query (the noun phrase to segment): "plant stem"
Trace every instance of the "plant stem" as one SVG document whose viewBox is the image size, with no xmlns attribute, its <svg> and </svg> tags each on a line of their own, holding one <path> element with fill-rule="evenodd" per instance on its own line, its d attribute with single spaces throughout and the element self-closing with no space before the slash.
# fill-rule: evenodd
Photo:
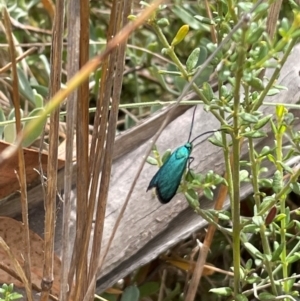
<svg viewBox="0 0 300 301">
<path fill-rule="evenodd" d="M 286 259 L 287 255 L 286 244 L 286 239 L 285 235 L 286 227 L 286 218 L 282 218 L 280 222 L 280 233 L 281 243 L 283 247 L 281 254 L 281 260 L 282 266 L 283 278 L 287 278 L 288 276 L 288 264 Z M 281 123 L 279 120 L 278 130 L 276 134 L 276 156 L 277 162 L 282 162 L 282 153 L 283 135 L 283 131 L 281 131 Z M 286 214 L 285 206 L 286 206 L 285 202 L 286 196 L 284 193 L 280 198 L 279 200 L 280 204 L 280 213 L 282 214 Z M 280 178 L 283 179 L 283 169 L 281 165 L 282 164 L 277 164 L 277 170 L 281 173 Z M 285 293 L 288 293 L 288 290 L 289 286 L 287 281 L 283 282 L 283 289 Z"/>
<path fill-rule="evenodd" d="M 232 0 L 228 0 L 227 2 L 228 6 L 228 10 L 234 23 L 237 23 L 238 21 L 237 15 L 236 14 L 234 10 L 235 5 L 233 4 Z"/>
<path fill-rule="evenodd" d="M 240 226 L 241 228 L 240 221 L 240 142 L 241 138 L 239 134 L 240 126 L 239 114 L 240 110 L 240 91 L 243 74 L 243 67 L 246 55 L 245 41 L 246 35 L 246 26 L 244 26 L 242 32 L 241 38 L 241 42 L 237 46 L 237 51 L 238 55 L 237 62 L 237 68 L 235 76 L 235 82 L 233 98 L 234 98 L 233 125 L 232 145 L 233 159 L 232 165 L 233 185 L 233 194 L 231 198 L 232 217 L 233 227 L 233 255 L 234 277 L 234 297 L 236 298 L 240 292 Z"/>
<path fill-rule="evenodd" d="M 259 182 L 258 184 L 259 174 L 259 164 L 255 157 L 254 143 L 252 138 L 248 138 L 249 144 L 249 154 L 251 170 L 251 177 L 256 207 L 257 209 L 259 208 L 261 203 L 260 199 Z M 266 235 L 266 227 L 264 224 L 260 226 L 260 237 L 261 237 L 264 254 L 269 255 L 271 255 L 271 252 L 269 243 L 268 239 Z M 273 294 L 277 297 L 277 288 L 275 284 L 275 280 L 273 276 L 272 268 L 271 264 L 269 260 L 265 259 L 264 262 L 266 269 L 268 273 Z"/>
</svg>

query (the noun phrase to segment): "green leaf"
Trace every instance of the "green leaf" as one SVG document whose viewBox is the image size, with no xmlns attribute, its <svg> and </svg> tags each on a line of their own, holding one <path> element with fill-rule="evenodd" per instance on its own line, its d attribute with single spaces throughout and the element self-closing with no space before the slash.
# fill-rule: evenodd
<svg viewBox="0 0 300 301">
<path fill-rule="evenodd" d="M 15 124 L 9 124 L 4 127 L 3 135 L 4 133 L 4 140 L 8 143 L 12 143 L 10 144 L 14 143 L 14 142 L 16 138 L 16 128 Z"/>
<path fill-rule="evenodd" d="M 9 300 L 17 300 L 23 298 L 23 295 L 20 294 L 16 292 L 12 292 L 9 296 Z"/>
<path fill-rule="evenodd" d="M 290 184 L 293 192 L 297 194 L 298 195 L 300 195 L 300 183 L 296 182 Z"/>
<path fill-rule="evenodd" d="M 300 258 L 300 253 L 298 252 L 294 252 L 292 255 L 287 257 L 286 261 L 289 265 L 290 264 L 299 260 Z"/>
<path fill-rule="evenodd" d="M 256 57 L 257 60 L 259 61 L 263 59 L 268 55 L 269 49 L 269 48 L 266 42 L 265 41 L 261 41 L 258 46 L 259 48 L 258 53 Z"/>
<path fill-rule="evenodd" d="M 241 112 L 243 113 L 239 113 L 241 114 L 239 115 L 242 120 L 248 123 L 256 123 L 254 124 L 258 123 L 259 120 L 258 117 L 252 114 L 244 112 Z"/>
<path fill-rule="evenodd" d="M 192 189 L 189 189 L 186 193 L 185 191 L 185 196 L 187 200 L 187 201 L 192 208 L 194 209 L 199 207 L 200 205 L 198 200 L 198 196 L 196 192 Z"/>
<path fill-rule="evenodd" d="M 272 117 L 272 114 L 270 114 L 258 120 L 258 122 L 254 125 L 254 129 L 257 130 L 261 128 L 267 124 Z"/>
<path fill-rule="evenodd" d="M 221 220 L 227 221 L 231 221 L 231 217 L 229 215 L 222 213 L 218 213 L 218 218 Z"/>
<path fill-rule="evenodd" d="M 206 82 L 204 83 L 203 84 L 202 90 L 204 95 L 208 101 L 210 101 L 214 98 L 214 94 L 212 89 L 209 83 Z"/>
<path fill-rule="evenodd" d="M 241 134 L 241 136 L 252 138 L 260 138 L 267 137 L 267 134 L 264 132 L 260 130 L 257 130 L 253 131 L 249 131 Z"/>
<path fill-rule="evenodd" d="M 140 295 L 138 288 L 135 286 L 128 286 L 124 291 L 122 295 L 121 301 L 138 301 L 139 299 L 139 293 Z"/>
<path fill-rule="evenodd" d="M 35 89 L 39 95 L 40 93 L 40 95 L 45 98 L 48 97 L 49 93 L 48 88 L 43 86 L 37 85 L 31 85 L 32 89 Z"/>
<path fill-rule="evenodd" d="M 36 108 L 42 108 L 44 105 L 43 97 L 40 94 L 39 95 L 35 89 L 32 91 L 34 92 L 34 96 L 35 104 Z"/>
<path fill-rule="evenodd" d="M 244 246 L 250 254 L 254 257 L 256 257 L 263 258 L 263 254 L 254 246 L 250 243 L 246 242 L 245 241 Z"/>
<path fill-rule="evenodd" d="M 272 254 L 272 258 L 271 261 L 274 262 L 280 259 L 280 256 L 285 246 L 285 244 L 280 244 Z"/>
<path fill-rule="evenodd" d="M 265 2 L 263 3 L 262 3 L 256 7 L 256 9 L 254 11 L 255 14 L 259 14 L 258 13 L 267 11 L 269 7 L 269 4 Z"/>
<path fill-rule="evenodd" d="M 253 5 L 252 3 L 244 2 L 240 1 L 242 2 L 240 2 L 236 5 L 244 12 L 250 12 L 251 8 L 252 10 Z"/>
<path fill-rule="evenodd" d="M 249 180 L 249 172 L 246 170 L 240 170 L 240 182 L 246 181 Z"/>
<path fill-rule="evenodd" d="M 220 133 L 218 132 L 216 132 L 214 136 L 208 139 L 211 143 L 217 146 L 222 147 L 224 146 L 222 141 L 222 137 Z"/>
<path fill-rule="evenodd" d="M 245 295 L 241 294 L 238 294 L 235 298 L 236 301 L 248 301 L 248 299 Z"/>
<path fill-rule="evenodd" d="M 153 294 L 157 293 L 159 291 L 160 285 L 158 282 L 147 282 L 145 283 L 139 287 L 140 295 L 140 299 L 151 296 Z"/>
<path fill-rule="evenodd" d="M 200 48 L 195 48 L 189 56 L 186 62 L 186 67 L 188 72 L 191 72 L 197 65 L 198 59 L 199 61 L 200 52 Z"/>
<path fill-rule="evenodd" d="M 246 282 L 250 284 L 257 283 L 262 280 L 261 279 L 261 278 L 255 274 L 256 275 L 251 275 L 247 277 L 246 278 Z"/>
<path fill-rule="evenodd" d="M 285 171 L 292 175 L 293 173 L 293 169 L 291 167 L 284 163 L 280 161 L 277 161 L 282 167 Z"/>
<path fill-rule="evenodd" d="M 271 153 L 272 151 L 272 149 L 268 146 L 264 146 L 260 153 L 258 157 L 261 158 L 259 157 L 263 157 Z"/>
<path fill-rule="evenodd" d="M 231 288 L 229 287 L 223 287 L 219 288 L 214 288 L 209 290 L 210 293 L 214 293 L 221 296 L 231 296 L 233 292 Z"/>
<path fill-rule="evenodd" d="M 207 188 L 204 188 L 203 192 L 205 196 L 206 197 L 210 200 L 213 200 L 214 197 L 213 192 L 211 189 L 206 187 Z"/>
<path fill-rule="evenodd" d="M 167 150 L 166 150 L 161 159 L 162 163 L 164 163 L 168 160 L 172 153 L 173 152 L 169 149 Z"/>
<path fill-rule="evenodd" d="M 282 175 L 280 171 L 276 170 L 273 177 L 273 182 L 272 187 L 275 193 L 277 193 L 282 189 L 283 185 L 283 180 Z"/>
<path fill-rule="evenodd" d="M 6 118 L 4 113 L 1 107 L 0 108 L 0 122 L 2 122 L 6 121 Z M 4 130 L 4 126 L 0 126 L 0 139 L 2 139 L 2 137 Z"/>
<path fill-rule="evenodd" d="M 253 264 L 253 260 L 251 258 L 249 259 L 248 259 L 245 265 L 245 267 L 248 271 L 249 270 L 252 268 Z"/>
<path fill-rule="evenodd" d="M 158 165 L 158 163 L 156 159 L 150 156 L 148 156 L 146 162 L 150 164 L 151 165 Z"/>
<path fill-rule="evenodd" d="M 162 18 L 157 21 L 157 25 L 162 28 L 170 25 L 169 20 L 166 18 Z"/>
<path fill-rule="evenodd" d="M 259 208 L 259 210 L 263 210 L 266 207 L 270 207 L 272 203 L 273 204 L 275 201 L 275 200 L 274 196 L 267 196 L 263 198 L 263 202 L 261 204 Z"/>
<path fill-rule="evenodd" d="M 263 88 L 265 88 L 262 80 L 256 77 L 252 77 L 248 82 L 247 80 L 248 85 L 254 88 L 258 91 L 261 91 L 265 89 Z"/>
<path fill-rule="evenodd" d="M 253 223 L 259 227 L 263 225 L 264 225 L 264 220 L 263 222 L 262 216 L 253 216 L 252 219 Z"/>
<path fill-rule="evenodd" d="M 275 88 L 273 88 L 269 90 L 267 94 L 267 96 L 272 96 L 276 95 L 280 93 L 280 90 Z"/>
<path fill-rule="evenodd" d="M 189 169 L 188 170 L 185 176 L 185 180 L 188 182 L 191 182 L 195 180 L 198 182 L 199 182 L 199 176 L 195 174 L 193 170 Z"/>
<path fill-rule="evenodd" d="M 17 68 L 18 77 L 19 81 L 19 85 L 20 93 L 29 101 L 34 105 L 35 105 L 34 96 L 34 94 L 29 82 L 25 74 L 24 74 L 23 70 L 18 67 Z"/>
<path fill-rule="evenodd" d="M 199 30 L 199 29 L 209 31 L 209 26 L 205 25 L 202 24 L 191 15 L 188 11 L 181 6 L 177 5 L 174 5 L 172 9 L 173 13 L 180 19 L 181 19 L 183 23 L 188 24 L 192 29 Z"/>
<path fill-rule="evenodd" d="M 247 43 L 252 44 L 258 41 L 260 38 L 262 34 L 265 30 L 265 28 L 266 27 L 262 26 L 257 27 L 256 23 L 256 28 L 251 28 L 255 26 L 252 26 L 250 28 L 248 31 L 249 35 L 247 36 L 246 41 Z"/>
<path fill-rule="evenodd" d="M 291 26 L 287 18 L 282 18 L 280 26 L 285 32 L 288 32 L 289 31 Z"/>
<path fill-rule="evenodd" d="M 276 296 L 273 295 L 267 292 L 263 292 L 258 295 L 259 299 L 259 300 L 263 301 L 264 300 L 276 300 Z"/>
<path fill-rule="evenodd" d="M 27 147 L 31 145 L 42 133 L 43 129 L 47 119 L 47 117 L 46 117 L 32 132 L 23 139 L 22 145 L 23 147 Z M 29 117 L 38 116 L 45 110 L 42 108 L 37 108 L 30 112 L 31 113 L 27 116 Z M 30 120 L 25 122 L 24 131 L 28 126 L 28 124 L 32 121 Z"/>
<path fill-rule="evenodd" d="M 194 18 L 198 20 L 202 23 L 210 25 L 216 25 L 216 23 L 212 20 L 206 17 L 201 16 L 199 15 L 195 15 Z"/>
<path fill-rule="evenodd" d="M 282 213 L 281 213 L 277 215 L 274 220 L 276 222 L 278 222 L 286 218 L 286 214 Z"/>
<path fill-rule="evenodd" d="M 243 232 L 246 233 L 258 233 L 260 229 L 259 227 L 254 224 L 248 224 L 249 225 L 245 225 L 243 228 Z"/>
</svg>

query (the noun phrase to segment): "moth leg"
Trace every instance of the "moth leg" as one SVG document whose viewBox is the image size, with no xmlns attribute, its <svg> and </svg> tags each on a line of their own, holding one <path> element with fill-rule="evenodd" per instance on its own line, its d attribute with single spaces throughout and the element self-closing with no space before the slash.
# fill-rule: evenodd
<svg viewBox="0 0 300 301">
<path fill-rule="evenodd" d="M 190 169 L 190 166 L 193 161 L 194 161 L 194 157 L 189 157 L 188 161 L 189 159 L 188 165 L 188 169 Z"/>
</svg>

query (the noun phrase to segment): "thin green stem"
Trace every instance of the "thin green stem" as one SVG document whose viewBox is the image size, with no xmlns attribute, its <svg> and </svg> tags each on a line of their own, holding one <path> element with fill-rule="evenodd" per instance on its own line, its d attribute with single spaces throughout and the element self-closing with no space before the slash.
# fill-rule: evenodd
<svg viewBox="0 0 300 301">
<path fill-rule="evenodd" d="M 283 247 L 281 254 L 281 260 L 282 266 L 283 278 L 287 278 L 288 276 L 288 265 L 286 257 L 287 257 L 286 242 L 285 232 L 286 230 L 286 220 L 284 217 L 280 222 L 280 233 L 281 243 Z M 278 162 L 282 162 L 282 151 L 283 137 L 283 133 L 280 129 L 281 125 L 281 121 L 279 124 L 279 128 L 276 134 L 276 158 Z M 283 194 L 279 200 L 280 204 L 280 211 L 281 215 L 286 213 L 285 207 L 286 207 L 285 201 L 286 197 L 287 196 Z M 282 164 L 277 164 L 277 169 L 280 173 L 280 178 L 283 179 L 283 169 L 281 165 Z M 288 293 L 288 282 L 283 282 L 283 289 L 285 293 Z"/>
<path fill-rule="evenodd" d="M 256 208 L 260 208 L 261 201 L 260 200 L 260 195 L 258 179 L 259 179 L 259 163 L 257 159 L 256 161 L 255 154 L 254 143 L 252 138 L 248 138 L 249 146 L 249 155 L 251 170 L 251 178 L 253 189 Z M 264 224 L 260 226 L 260 235 L 262 243 L 264 254 L 268 255 L 272 255 L 268 239 L 266 235 L 266 228 Z M 270 261 L 266 259 L 264 262 L 265 264 L 266 269 L 268 273 L 272 289 L 273 294 L 277 297 L 277 288 L 275 284 L 275 280 L 273 276 L 272 267 Z"/>
<path fill-rule="evenodd" d="M 241 138 L 239 134 L 240 126 L 239 114 L 240 110 L 240 91 L 243 74 L 243 68 L 246 56 L 245 42 L 246 34 L 246 26 L 244 26 L 241 37 L 241 41 L 239 45 L 237 45 L 237 51 L 238 55 L 237 62 L 237 69 L 235 75 L 235 83 L 233 97 L 234 101 L 233 122 L 232 148 L 233 156 L 232 168 L 233 180 L 233 194 L 231 202 L 232 213 L 233 229 L 233 254 L 234 276 L 234 296 L 236 297 L 240 292 L 240 226 L 241 228 L 240 221 L 240 144 Z"/>
<path fill-rule="evenodd" d="M 232 0 L 227 0 L 228 8 L 228 10 L 231 16 L 231 19 L 235 22 L 233 23 L 237 23 L 238 22 L 238 18 L 236 14 L 234 8 L 235 10 L 235 5 L 234 5 Z"/>
</svg>

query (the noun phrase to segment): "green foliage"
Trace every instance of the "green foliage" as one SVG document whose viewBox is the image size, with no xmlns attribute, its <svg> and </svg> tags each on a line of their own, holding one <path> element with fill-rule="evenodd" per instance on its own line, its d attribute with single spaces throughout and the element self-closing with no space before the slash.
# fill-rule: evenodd
<svg viewBox="0 0 300 301">
<path fill-rule="evenodd" d="M 22 295 L 18 293 L 13 291 L 14 289 L 14 285 L 12 284 L 9 285 L 5 284 L 4 283 L 0 289 L 0 293 L 2 296 L 1 298 L 0 296 L 0 301 L 8 301 L 17 300 L 23 298 L 23 296 Z"/>
<path fill-rule="evenodd" d="M 133 286 L 130 286 L 126 288 L 122 295 L 121 300 L 122 301 L 138 301 L 139 299 L 140 293 L 137 287 Z"/>
<path fill-rule="evenodd" d="M 255 284 L 258 288 L 267 282 L 270 286 L 259 292 L 259 299 L 264 300 L 295 292 L 295 279 L 291 273 L 292 266 L 298 259 L 300 248 L 298 241 L 292 243 L 289 239 L 296 222 L 292 217 L 286 201 L 291 190 L 298 194 L 300 190 L 298 180 L 300 171 L 292 169 L 289 164 L 289 159 L 299 155 L 299 137 L 294 128 L 295 116 L 282 105 L 276 105 L 274 114 L 261 109 L 266 97 L 276 95 L 286 88 L 275 84 L 281 69 L 299 37 L 300 11 L 294 10 L 294 16 L 281 18 L 276 37 L 273 41 L 266 33 L 266 18 L 270 3 L 255 4 L 250 2 L 237 2 L 234 10 L 224 2 L 218 2 L 212 5 L 213 19 L 208 21 L 206 17 L 199 14 L 191 14 L 191 6 L 183 8 L 175 7 L 174 12 L 191 30 L 181 35 L 183 26 L 179 29 L 170 45 L 167 32 L 168 26 L 160 27 L 156 19 L 148 20 L 162 45 L 162 54 L 172 60 L 177 68 L 161 68 L 160 74 L 174 78 L 175 87 L 180 91 L 195 73 L 196 77 L 193 89 L 205 105 L 205 109 L 217 118 L 223 131 L 216 134 L 210 141 L 215 145 L 224 149 L 227 180 L 209 170 L 205 175 L 195 173 L 189 169 L 181 184 L 179 191 L 183 192 L 190 206 L 211 224 L 218 212 L 202 210 L 198 200 L 199 190 L 208 199 L 214 199 L 213 190 L 221 183 L 227 185 L 231 204 L 231 214 L 218 214 L 223 223 L 231 216 L 233 226 L 230 232 L 233 246 L 232 264 L 234 271 L 234 285 L 215 288 L 209 291 L 219 296 L 233 296 L 235 300 L 247 300 L 254 292 L 247 290 L 248 283 Z M 214 24 L 217 31 L 218 45 L 202 37 L 202 41 L 193 47 L 186 60 L 181 58 L 181 46 L 190 47 L 188 37 L 194 34 L 193 30 L 202 28 L 202 33 L 207 32 L 207 24 Z M 200 72 L 203 61 L 198 65 L 203 46 L 205 50 L 205 58 L 216 51 L 218 46 L 237 23 L 241 25 L 232 34 L 232 40 L 222 46 L 209 63 L 205 62 L 205 70 L 215 70 L 215 79 L 218 83 L 218 93 L 214 92 L 204 73 Z M 241 182 L 249 182 L 252 186 L 253 191 L 252 208 L 252 219 L 241 219 L 240 204 Z M 257 148 L 257 140 L 272 135 L 274 144 L 265 146 L 261 149 Z M 251 259 L 245 266 L 241 262 L 240 244 Z M 243 161 L 240 160 L 240 146 L 242 142 L 248 146 L 248 153 Z M 272 178 L 265 177 L 266 165 L 275 170 Z M 263 76 L 266 67 L 274 71 L 268 79 Z M 289 135 L 291 144 L 283 146 L 283 137 Z M 229 149 L 231 145 L 233 161 L 231 162 Z M 260 275 L 253 273 L 255 269 L 261 271 Z M 257 240 L 258 236 L 260 244 L 256 246 Z M 271 190 L 267 195 L 265 189 Z M 270 236 L 274 242 L 272 246 Z"/>
</svg>

